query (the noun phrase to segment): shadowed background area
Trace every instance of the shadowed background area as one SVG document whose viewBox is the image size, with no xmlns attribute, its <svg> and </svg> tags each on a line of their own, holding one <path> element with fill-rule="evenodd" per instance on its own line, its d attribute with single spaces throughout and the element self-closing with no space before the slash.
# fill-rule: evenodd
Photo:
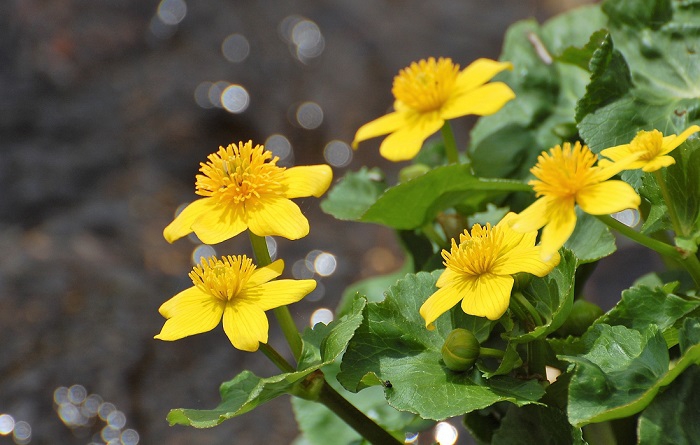
<svg viewBox="0 0 700 445">
<path fill-rule="evenodd" d="M 157 0 L 11 0 L 0 3 L 0 296 L 0 443 L 65 444 L 107 443 L 160 444 L 291 443 L 298 433 L 286 396 L 209 431 L 168 426 L 165 417 L 171 407 L 212 408 L 219 402 L 218 385 L 246 368 L 265 376 L 275 371 L 264 356 L 233 350 L 221 329 L 171 343 L 152 340 L 164 322 L 156 310 L 164 301 L 192 284 L 186 276 L 198 255 L 250 253 L 245 236 L 208 248 L 186 238 L 170 246 L 161 235 L 179 205 L 194 199 L 194 176 L 207 155 L 223 145 L 242 140 L 265 144 L 281 157 L 281 165 L 331 163 L 336 178 L 363 165 L 380 166 L 392 177 L 398 168 L 377 156 L 378 139 L 364 143 L 356 153 L 347 146 L 359 126 L 387 112 L 392 102 L 391 81 L 399 69 L 420 58 L 447 56 L 463 66 L 479 57 L 498 58 L 505 28 L 516 20 L 533 17 L 541 21 L 575 3 L 534 0 L 371 1 L 338 0 L 273 2 Z M 285 277 L 317 278 L 320 287 L 308 298 L 290 308 L 301 326 L 307 326 L 316 309 L 334 308 L 344 287 L 356 280 L 397 269 L 403 259 L 391 232 L 380 227 L 338 222 L 320 212 L 316 198 L 298 201 L 311 222 L 311 235 L 299 241 L 276 240 L 277 257 L 286 261 Z M 280 334 L 273 326 L 270 343 L 287 352 Z M 456 124 L 461 145 L 466 142 L 466 119 Z"/>
</svg>

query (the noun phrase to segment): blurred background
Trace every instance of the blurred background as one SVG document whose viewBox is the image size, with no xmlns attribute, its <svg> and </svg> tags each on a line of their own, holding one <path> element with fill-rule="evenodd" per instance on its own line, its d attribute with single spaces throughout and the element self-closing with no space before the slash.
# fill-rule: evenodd
<svg viewBox="0 0 700 445">
<path fill-rule="evenodd" d="M 168 426 L 165 417 L 171 407 L 212 408 L 219 402 L 218 385 L 246 368 L 264 376 L 276 371 L 263 355 L 234 350 L 219 327 L 212 332 L 170 343 L 152 339 L 164 322 L 156 309 L 166 300 L 192 284 L 186 276 L 198 255 L 250 253 L 245 236 L 209 248 L 186 238 L 170 246 L 161 235 L 179 205 L 194 199 L 194 175 L 209 153 L 238 140 L 261 142 L 280 156 L 282 165 L 330 163 L 337 178 L 363 165 L 380 166 L 391 179 L 398 168 L 377 156 L 378 139 L 364 143 L 356 153 L 348 147 L 357 127 L 387 112 L 392 102 L 392 76 L 415 59 L 446 55 L 464 66 L 477 57 L 498 58 L 506 26 L 525 17 L 543 20 L 584 1 L 528 0 L 359 1 L 355 0 L 284 1 L 92 0 L 6 0 L 0 3 L 0 390 L 0 444 L 178 444 L 291 443 L 298 434 L 287 397 L 280 398 L 244 416 L 207 430 Z M 317 278 L 318 290 L 291 309 L 301 327 L 334 309 L 345 286 L 359 279 L 396 270 L 403 260 L 392 233 L 382 227 L 337 222 L 319 211 L 317 198 L 298 201 L 311 220 L 311 235 L 299 241 L 276 240 L 276 256 L 286 261 L 285 277 Z M 468 119 L 457 124 L 460 145 L 466 143 Z M 273 328 L 271 344 L 287 352 L 280 333 Z"/>
</svg>

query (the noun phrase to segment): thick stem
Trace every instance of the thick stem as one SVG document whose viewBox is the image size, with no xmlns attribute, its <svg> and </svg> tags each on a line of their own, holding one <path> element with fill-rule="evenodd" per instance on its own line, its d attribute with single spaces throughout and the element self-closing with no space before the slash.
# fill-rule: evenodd
<svg viewBox="0 0 700 445">
<path fill-rule="evenodd" d="M 501 359 L 505 356 L 505 351 L 500 350 L 491 348 L 481 347 L 480 346 L 479 355 L 481 357 L 488 357 Z"/>
<path fill-rule="evenodd" d="M 318 401 L 327 407 L 368 441 L 374 445 L 401 445 L 402 443 L 345 399 L 333 388 L 326 381 L 320 391 Z"/>
<path fill-rule="evenodd" d="M 662 255 L 680 263 L 689 273 L 693 279 L 696 285 L 700 286 L 700 262 L 695 254 L 657 240 L 649 237 L 638 232 L 613 218 L 609 215 L 596 215 L 596 217 L 610 227 L 634 241 L 657 252 Z"/>
<path fill-rule="evenodd" d="M 525 309 L 532 319 L 532 320 L 536 326 L 540 326 L 544 324 L 541 316 L 539 312 L 535 308 L 524 296 L 521 292 L 515 291 L 513 295 L 516 301 L 521 307 Z"/>
<path fill-rule="evenodd" d="M 287 306 L 282 306 L 272 310 L 289 345 L 295 359 L 298 360 L 301 354 L 302 348 L 302 342 L 296 325 Z M 271 263 L 271 259 L 265 237 L 256 235 L 249 230 L 249 235 L 257 265 L 261 267 L 267 266 Z"/>
<path fill-rule="evenodd" d="M 261 352 L 265 355 L 282 371 L 288 373 L 295 372 L 296 370 L 293 366 L 282 357 L 273 347 L 268 344 L 264 343 L 260 343 L 260 348 Z"/>
<path fill-rule="evenodd" d="M 447 159 L 449 164 L 454 164 L 459 163 L 459 157 L 456 144 L 456 141 L 449 121 L 445 121 L 441 131 L 444 143 Z"/>
</svg>

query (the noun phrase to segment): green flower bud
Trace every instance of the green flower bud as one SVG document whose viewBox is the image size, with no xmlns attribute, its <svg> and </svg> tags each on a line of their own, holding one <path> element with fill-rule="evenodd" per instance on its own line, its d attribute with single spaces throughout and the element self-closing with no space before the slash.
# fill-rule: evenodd
<svg viewBox="0 0 700 445">
<path fill-rule="evenodd" d="M 576 336 L 580 336 L 590 327 L 592 323 L 604 313 L 600 307 L 593 303 L 580 299 L 574 301 L 571 312 L 569 316 L 562 326 L 557 331 L 558 334 L 562 336 L 567 336 L 571 335 Z"/>
<path fill-rule="evenodd" d="M 457 328 L 450 332 L 442 348 L 442 358 L 448 369 L 457 372 L 462 372 L 471 368 L 479 356 L 480 350 L 480 346 L 478 341 L 474 335 L 469 331 L 461 328 Z"/>
<path fill-rule="evenodd" d="M 424 164 L 415 164 L 402 168 L 399 173 L 399 182 L 403 183 L 415 178 L 421 176 L 431 170 L 431 168 Z"/>
</svg>

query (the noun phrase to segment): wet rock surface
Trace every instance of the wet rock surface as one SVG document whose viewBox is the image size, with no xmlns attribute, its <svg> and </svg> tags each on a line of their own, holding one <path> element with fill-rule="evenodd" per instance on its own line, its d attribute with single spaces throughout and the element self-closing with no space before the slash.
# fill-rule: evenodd
<svg viewBox="0 0 700 445">
<path fill-rule="evenodd" d="M 104 428 L 110 415 L 86 417 L 85 426 L 68 427 L 82 418 L 60 402 L 84 406 L 87 395 L 97 394 L 125 417 L 110 424 L 121 431 L 136 430 L 142 444 L 290 443 L 298 433 L 286 398 L 281 398 L 248 415 L 207 431 L 167 426 L 167 411 L 174 407 L 213 408 L 218 402 L 218 385 L 246 368 L 266 376 L 275 371 L 264 356 L 234 350 L 221 330 L 169 343 L 152 340 L 164 322 L 157 311 L 160 304 L 190 284 L 187 277 L 196 243 L 185 239 L 169 246 L 161 234 L 179 204 L 194 199 L 193 184 L 199 163 L 219 146 L 248 138 L 259 144 L 275 133 L 284 136 L 293 149 L 293 163 L 302 164 L 324 163 L 323 149 L 331 140 L 349 142 L 358 126 L 384 113 L 391 103 L 390 83 L 396 72 L 411 61 L 430 56 L 450 56 L 463 65 L 480 56 L 497 58 L 506 26 L 516 20 L 533 16 L 542 19 L 555 12 L 540 1 L 465 2 L 381 1 L 202 2 L 121 0 L 21 0 L 0 3 L 0 265 L 0 412 L 31 425 L 31 444 L 105 443 Z M 317 276 L 324 291 L 291 307 L 299 325 L 307 324 L 312 311 L 320 307 L 334 307 L 343 288 L 356 279 L 397 268 L 401 260 L 392 235 L 382 228 L 336 222 L 318 210 L 318 200 L 299 201 L 311 221 L 311 236 L 296 242 L 278 240 L 278 256 L 285 259 L 289 277 L 294 264 L 315 249 L 332 253 L 337 260 L 336 272 L 327 277 Z M 250 100 L 244 112 L 234 114 L 207 101 L 214 83 L 242 85 Z M 348 165 L 334 170 L 337 177 L 364 164 L 381 166 L 394 175 L 396 168 L 376 156 L 378 141 L 365 143 Z M 242 61 L 232 62 L 222 53 L 222 43 L 233 33 L 244 37 L 250 52 Z M 322 122 L 307 123 L 295 116 L 304 102 L 312 102 L 323 111 Z M 322 43 L 295 43 L 290 26 L 308 20 L 307 36 L 322 35 Z M 217 254 L 248 253 L 247 240 L 241 237 L 215 246 Z M 281 350 L 284 346 L 279 332 L 273 328 L 270 341 Z M 245 42 L 227 56 L 236 61 L 245 51 Z M 11 438 L 0 436 L 0 443 L 11 443 Z"/>
</svg>

